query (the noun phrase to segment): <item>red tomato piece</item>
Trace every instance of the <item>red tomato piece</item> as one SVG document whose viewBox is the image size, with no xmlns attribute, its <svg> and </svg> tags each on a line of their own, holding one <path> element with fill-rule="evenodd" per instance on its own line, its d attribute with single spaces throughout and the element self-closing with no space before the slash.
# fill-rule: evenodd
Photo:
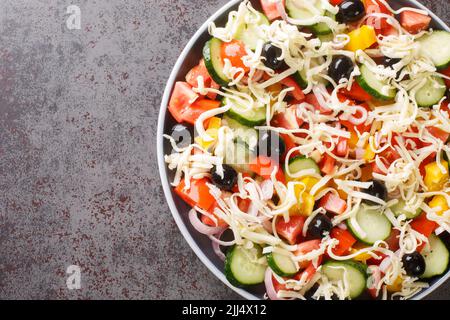
<svg viewBox="0 0 450 320">
<path fill-rule="evenodd" d="M 297 243 L 301 235 L 302 231 L 306 218 L 304 216 L 296 215 L 292 215 L 287 223 L 283 217 L 279 217 L 276 222 L 276 228 L 277 234 L 285 239 L 292 245 Z"/>
<path fill-rule="evenodd" d="M 350 90 L 345 89 L 341 89 L 340 92 L 342 94 L 349 98 L 354 100 L 366 102 L 372 100 L 372 96 L 368 93 L 355 81 L 352 85 L 350 89 Z"/>
<path fill-rule="evenodd" d="M 366 9 L 366 14 L 377 13 L 381 13 L 386 14 L 392 16 L 392 14 L 382 3 L 377 0 L 364 0 L 364 2 Z M 386 18 L 370 17 L 366 20 L 366 24 L 373 27 L 378 35 L 380 33 L 385 29 L 390 27 L 392 26 L 388 23 Z"/>
<path fill-rule="evenodd" d="M 286 77 L 280 81 L 280 83 L 289 88 L 294 88 L 294 90 L 288 93 L 296 100 L 299 101 L 301 101 L 305 99 L 305 94 L 304 94 L 302 89 L 292 77 Z"/>
<path fill-rule="evenodd" d="M 249 166 L 252 171 L 257 174 L 266 179 L 269 179 L 276 166 L 278 171 L 277 170 L 276 176 L 277 180 L 283 183 L 287 183 L 283 172 L 279 163 L 276 161 L 268 157 L 264 156 L 258 156 Z"/>
<path fill-rule="evenodd" d="M 219 107 L 221 103 L 220 101 L 204 99 L 200 99 L 196 101 L 190 106 L 191 107 L 185 109 L 182 114 L 182 119 L 186 122 L 191 124 L 195 124 L 196 121 L 203 112 L 214 109 Z"/>
<path fill-rule="evenodd" d="M 357 241 L 352 235 L 349 231 L 341 229 L 337 227 L 336 227 L 331 230 L 330 235 L 333 238 L 339 240 L 339 244 L 334 247 L 332 252 L 336 255 L 341 256 L 348 252 L 350 249 Z"/>
<path fill-rule="evenodd" d="M 348 139 L 341 137 L 339 137 L 339 139 L 334 151 L 334 153 L 338 156 L 345 157 L 347 154 L 349 150 L 349 148 Z"/>
<path fill-rule="evenodd" d="M 328 114 L 332 113 L 332 110 L 329 108 L 325 106 L 321 106 L 318 101 L 316 97 L 313 93 L 312 93 L 305 95 L 305 101 L 309 104 L 311 104 L 317 111 L 318 109 L 321 114 Z"/>
<path fill-rule="evenodd" d="M 390 236 L 384 241 L 388 244 L 390 250 L 395 252 L 396 251 L 400 248 L 399 243 L 399 239 L 400 231 L 397 229 L 392 229 Z"/>
<path fill-rule="evenodd" d="M 215 227 L 217 226 L 221 227 L 225 227 L 229 225 L 226 222 L 220 218 L 214 213 L 214 209 L 219 207 L 217 203 L 217 202 L 213 204 L 213 206 L 207 211 L 211 214 L 217 219 L 217 224 L 209 217 L 205 215 L 202 215 L 201 217 L 201 221 L 205 224 L 209 226 Z"/>
<path fill-rule="evenodd" d="M 278 9 L 276 3 L 270 0 L 261 0 L 261 6 L 264 12 L 264 13 L 267 17 L 271 21 L 281 17 L 281 14 Z M 284 5 L 284 0 L 283 2 L 283 7 Z"/>
<path fill-rule="evenodd" d="M 187 203 L 192 207 L 197 206 L 202 209 L 208 211 L 214 204 L 216 202 L 214 197 L 210 194 L 208 186 L 205 184 L 210 181 L 206 178 L 196 180 L 194 178 L 190 182 L 190 188 L 185 191 L 185 184 L 184 180 L 181 180 L 180 184 L 175 188 L 175 192 Z"/>
<path fill-rule="evenodd" d="M 297 249 L 294 254 L 295 255 L 303 255 L 315 250 L 317 250 L 320 248 L 321 240 L 311 240 L 304 242 L 300 243 L 297 245 Z M 305 261 L 300 263 L 300 267 L 303 268 L 307 268 L 310 266 L 311 262 L 307 261 Z M 321 262 L 321 258 L 318 263 L 319 265 Z"/>
<path fill-rule="evenodd" d="M 193 88 L 198 86 L 198 82 L 197 78 L 200 76 L 202 77 L 206 87 L 210 87 L 209 86 L 211 82 L 212 81 L 203 59 L 201 59 L 199 64 L 190 70 L 186 76 L 186 82 L 190 84 Z"/>
<path fill-rule="evenodd" d="M 323 208 L 327 211 L 336 214 L 342 214 L 347 209 L 347 205 L 346 201 L 342 199 L 338 196 L 331 192 L 330 192 L 320 199 L 320 201 L 319 206 Z"/>
<path fill-rule="evenodd" d="M 404 11 L 400 13 L 400 22 L 403 28 L 409 32 L 410 33 L 415 34 L 420 32 L 421 31 L 428 29 L 429 26 L 431 21 L 431 17 L 430 16 L 411 11 Z"/>
<path fill-rule="evenodd" d="M 168 108 L 173 117 L 179 122 L 183 122 L 184 120 L 183 115 L 186 111 L 199 96 L 194 92 L 189 84 L 185 82 L 176 82 L 174 88 L 171 98 L 169 102 L 169 106 Z"/>
<path fill-rule="evenodd" d="M 223 42 L 221 49 L 221 56 L 223 60 L 228 59 L 234 67 L 243 69 L 246 74 L 249 70 L 248 67 L 244 65 L 242 58 L 247 55 L 245 48 L 245 46 L 243 42 L 239 40 L 233 40 L 230 42 Z"/>
<path fill-rule="evenodd" d="M 330 4 L 334 6 L 340 5 L 344 0 L 329 0 Z"/>
<path fill-rule="evenodd" d="M 429 238 L 430 236 L 437 227 L 438 226 L 436 222 L 427 219 L 426 215 L 427 214 L 423 213 L 421 215 L 413 220 L 410 225 L 416 231 L 420 233 L 426 237 Z"/>
<path fill-rule="evenodd" d="M 322 173 L 327 174 L 329 175 L 333 173 L 335 169 L 335 166 L 336 160 L 332 157 L 325 153 L 320 163 L 319 164 L 320 169 Z"/>
<path fill-rule="evenodd" d="M 440 140 L 445 144 L 448 140 L 450 136 L 450 133 L 447 132 L 435 127 L 428 127 L 427 130 L 431 135 Z"/>
<path fill-rule="evenodd" d="M 445 75 L 450 77 L 450 67 L 449 67 L 445 69 L 440 71 L 439 72 Z M 444 79 L 445 82 L 447 87 L 450 87 L 450 80 L 446 79 Z M 450 97 L 447 97 L 447 99 L 450 99 Z M 448 105 L 448 100 L 447 102 L 447 107 Z"/>
</svg>

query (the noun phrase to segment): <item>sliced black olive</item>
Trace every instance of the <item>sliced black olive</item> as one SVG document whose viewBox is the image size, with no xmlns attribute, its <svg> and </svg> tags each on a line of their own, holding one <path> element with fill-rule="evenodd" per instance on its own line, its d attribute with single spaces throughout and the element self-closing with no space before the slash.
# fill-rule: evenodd
<svg viewBox="0 0 450 320">
<path fill-rule="evenodd" d="M 284 60 L 280 60 L 278 59 L 282 54 L 282 50 L 279 48 L 275 46 L 270 43 L 266 43 L 263 47 L 262 52 L 262 56 L 265 57 L 264 63 L 266 67 L 267 67 L 275 71 L 278 70 L 287 69 L 287 66 Z"/>
<path fill-rule="evenodd" d="M 332 228 L 332 223 L 331 219 L 327 216 L 323 214 L 318 214 L 320 215 L 315 216 L 308 226 L 308 235 L 314 238 L 323 238 L 329 233 Z"/>
<path fill-rule="evenodd" d="M 284 142 L 282 138 L 274 131 L 260 130 L 258 138 L 258 155 L 270 157 L 279 162 L 281 156 L 285 153 L 286 147 Z"/>
<path fill-rule="evenodd" d="M 348 57 L 343 55 L 338 55 L 334 56 L 330 65 L 328 69 L 328 75 L 338 84 L 340 80 L 344 78 L 349 79 L 351 74 L 354 69 L 354 64 L 352 60 Z"/>
<path fill-rule="evenodd" d="M 238 174 L 237 174 L 236 170 L 231 167 L 232 166 L 227 165 L 223 164 L 225 165 L 222 165 L 223 169 L 223 177 L 217 173 L 217 169 L 215 166 L 211 169 L 212 181 L 214 185 L 223 190 L 225 190 L 230 191 L 236 183 Z"/>
<path fill-rule="evenodd" d="M 425 272 L 426 266 L 425 260 L 421 254 L 417 252 L 414 252 L 410 254 L 405 254 L 402 258 L 403 267 L 408 275 L 414 277 L 420 277 Z"/>
<path fill-rule="evenodd" d="M 371 186 L 367 189 L 363 189 L 365 193 L 369 194 L 382 200 L 386 202 L 388 194 L 385 184 L 377 180 L 373 180 Z M 368 201 L 366 202 L 372 203 L 372 201 L 365 200 Z"/>
<path fill-rule="evenodd" d="M 192 142 L 193 133 L 191 129 L 186 126 L 182 124 L 176 124 L 172 129 L 171 133 L 171 137 L 174 139 L 176 144 L 180 147 L 185 147 L 189 146 Z"/>
<path fill-rule="evenodd" d="M 381 60 L 382 65 L 384 65 L 386 67 L 391 67 L 401 61 L 401 59 L 395 58 L 391 58 L 384 56 Z"/>
<path fill-rule="evenodd" d="M 346 23 L 355 22 L 361 19 L 365 16 L 366 12 L 365 11 L 365 7 L 362 1 L 358 0 L 346 0 L 339 5 L 339 10 L 336 16 L 336 20 L 341 23 Z"/>
</svg>

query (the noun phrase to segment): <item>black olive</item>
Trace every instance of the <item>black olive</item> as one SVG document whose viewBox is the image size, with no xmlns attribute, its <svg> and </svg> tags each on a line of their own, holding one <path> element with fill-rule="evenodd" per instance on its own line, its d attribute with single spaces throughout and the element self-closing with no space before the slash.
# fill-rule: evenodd
<svg viewBox="0 0 450 320">
<path fill-rule="evenodd" d="M 401 59 L 397 58 L 391 58 L 384 56 L 381 60 L 381 64 L 385 66 L 386 67 L 391 67 L 401 61 Z"/>
<path fill-rule="evenodd" d="M 388 193 L 386 188 L 384 184 L 381 182 L 377 180 L 373 180 L 372 183 L 372 185 L 367 189 L 363 189 L 365 193 L 366 193 L 373 196 L 383 200 L 384 201 L 388 200 L 387 199 Z M 368 201 L 366 202 L 372 203 L 372 201 L 365 200 Z"/>
<path fill-rule="evenodd" d="M 171 132 L 171 136 L 179 147 L 185 147 L 189 146 L 192 142 L 192 138 L 193 134 L 192 130 L 182 124 L 178 124 L 173 127 Z"/>
<path fill-rule="evenodd" d="M 351 74 L 354 69 L 354 65 L 352 60 L 348 57 L 343 55 L 338 55 L 334 56 L 330 65 L 328 69 L 328 75 L 338 84 L 340 80 L 344 78 L 349 79 Z"/>
<path fill-rule="evenodd" d="M 421 254 L 417 252 L 414 252 L 410 254 L 405 254 L 402 258 L 403 267 L 408 275 L 414 277 L 420 277 L 425 272 L 426 266 L 425 260 Z"/>
<path fill-rule="evenodd" d="M 279 162 L 281 156 L 285 153 L 286 147 L 284 142 L 282 138 L 274 131 L 260 130 L 258 138 L 258 155 L 270 157 Z"/>
<path fill-rule="evenodd" d="M 317 214 L 319 215 L 315 216 L 308 226 L 308 235 L 314 238 L 322 238 L 326 236 L 330 231 L 332 228 L 332 223 L 331 219 L 327 216 L 323 214 Z"/>
<path fill-rule="evenodd" d="M 287 69 L 287 66 L 284 60 L 281 60 L 277 59 L 281 56 L 282 52 L 283 51 L 279 48 L 275 46 L 270 43 L 266 43 L 263 47 L 262 52 L 262 56 L 266 57 L 265 58 L 264 62 L 265 66 L 275 71 L 278 70 Z"/>
<path fill-rule="evenodd" d="M 359 0 L 346 0 L 339 5 L 339 10 L 336 16 L 336 20 L 341 23 L 346 23 L 355 22 L 361 19 L 366 15 L 365 8 L 364 4 Z"/>
<path fill-rule="evenodd" d="M 230 166 L 226 164 L 222 165 L 223 169 L 223 177 L 222 177 L 217 173 L 217 169 L 215 166 L 211 169 L 212 181 L 214 185 L 223 190 L 230 191 L 236 183 L 237 181 L 237 171 Z"/>
</svg>

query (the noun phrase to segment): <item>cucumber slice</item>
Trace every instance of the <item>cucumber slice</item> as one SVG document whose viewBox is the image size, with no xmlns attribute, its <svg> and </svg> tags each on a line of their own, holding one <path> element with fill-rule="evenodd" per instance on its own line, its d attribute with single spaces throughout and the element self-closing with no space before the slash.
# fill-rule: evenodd
<svg viewBox="0 0 450 320">
<path fill-rule="evenodd" d="M 302 156 L 298 156 L 291 158 L 289 161 L 289 171 L 292 175 L 300 171 L 310 169 L 314 169 L 316 173 L 320 175 L 320 170 L 317 164 L 313 159 Z M 288 177 L 288 178 L 293 179 L 292 176 L 291 176 L 286 173 Z"/>
<path fill-rule="evenodd" d="M 370 71 L 368 67 L 364 65 L 361 65 L 360 68 L 361 75 L 357 77 L 357 82 L 364 90 L 377 99 L 384 100 L 391 100 L 395 98 L 396 93 L 396 89 L 391 86 L 386 82 L 377 79 L 376 75 Z"/>
<path fill-rule="evenodd" d="M 224 159 L 224 163 L 231 166 L 238 172 L 245 173 L 253 175 L 253 171 L 250 168 L 250 164 L 254 157 L 254 153 L 251 151 L 246 143 L 240 140 L 239 140 L 229 146 L 234 150 L 227 150 Z"/>
<path fill-rule="evenodd" d="M 238 141 L 244 142 L 250 149 L 254 150 L 258 142 L 258 131 L 253 128 L 246 126 L 242 125 L 242 124 L 226 115 L 223 115 L 223 124 L 226 125 L 233 130 Z"/>
<path fill-rule="evenodd" d="M 436 104 L 443 98 L 446 93 L 446 87 L 445 83 L 443 79 L 439 77 L 430 77 L 420 89 L 416 91 L 415 98 L 417 103 L 419 107 L 427 108 L 432 106 Z"/>
<path fill-rule="evenodd" d="M 258 24 L 243 24 L 242 27 L 239 27 L 239 30 L 236 35 L 235 38 L 244 42 L 251 50 L 255 50 L 257 46 L 258 40 L 261 39 L 260 28 L 258 28 L 262 25 L 271 25 L 268 19 L 263 13 L 258 13 L 260 18 Z"/>
<path fill-rule="evenodd" d="M 355 237 L 359 240 L 367 244 L 371 245 L 380 240 L 384 240 L 388 238 L 391 234 L 392 226 L 390 222 L 383 212 L 379 210 L 370 208 L 366 205 L 362 204 L 355 216 L 357 222 L 360 227 L 365 234 L 366 235 L 360 234 L 352 223 L 350 218 L 347 220 L 347 224 L 350 230 Z"/>
<path fill-rule="evenodd" d="M 269 267 L 278 275 L 282 277 L 289 277 L 294 275 L 297 273 L 297 269 L 295 265 L 295 264 L 290 257 L 277 253 L 270 253 L 266 256 Z"/>
<path fill-rule="evenodd" d="M 206 43 L 203 49 L 203 56 L 207 70 L 213 80 L 218 84 L 222 86 L 227 86 L 230 81 L 227 76 L 223 73 L 224 65 L 223 61 L 221 57 L 221 49 L 222 41 L 216 38 L 213 38 Z"/>
<path fill-rule="evenodd" d="M 318 23 L 313 25 L 310 27 L 312 32 L 317 36 L 323 36 L 328 35 L 332 33 L 332 31 L 328 26 L 327 24 L 322 22 L 323 23 Z M 325 16 L 332 18 L 334 21 L 336 16 L 327 11 L 325 14 Z"/>
<path fill-rule="evenodd" d="M 354 299 L 361 295 L 366 288 L 367 278 L 367 267 L 361 263 L 349 260 L 341 261 L 336 261 L 332 260 L 325 263 L 322 267 L 322 274 L 326 275 L 330 281 L 336 281 L 343 280 L 345 273 L 347 278 L 349 287 L 349 298 Z"/>
<path fill-rule="evenodd" d="M 266 108 L 262 107 L 246 110 L 246 108 L 232 101 L 225 97 L 222 101 L 222 105 L 231 104 L 231 108 L 225 114 L 230 118 L 238 122 L 242 125 L 249 127 L 252 127 L 264 124 L 266 120 Z"/>
<path fill-rule="evenodd" d="M 420 278 L 429 278 L 441 275 L 446 272 L 449 264 L 449 252 L 446 246 L 440 238 L 433 234 L 432 234 L 429 239 L 430 250 L 425 252 L 426 248 L 422 254 L 424 257 L 426 265 L 425 273 Z"/>
<path fill-rule="evenodd" d="M 433 63 L 438 70 L 446 69 L 450 64 L 450 32 L 445 31 L 441 30 L 435 30 L 431 34 L 421 37 L 418 41 L 420 44 L 420 55 L 430 58 Z"/>
<path fill-rule="evenodd" d="M 261 264 L 255 262 L 263 256 L 261 246 L 256 245 L 251 249 L 247 249 L 242 246 L 234 245 L 236 246 L 231 247 L 227 253 L 225 264 L 225 274 L 228 280 L 232 285 L 240 287 L 259 284 L 264 282 L 265 271 L 268 266 Z"/>
<path fill-rule="evenodd" d="M 296 72 L 293 76 L 294 79 L 301 88 L 304 89 L 308 86 L 306 75 L 307 70 L 306 69 L 302 69 L 302 70 Z"/>
<path fill-rule="evenodd" d="M 289 16 L 289 17 L 300 20 L 304 20 L 312 18 L 317 15 L 307 9 L 302 7 L 300 1 L 296 0 L 286 0 L 285 2 L 286 10 Z M 322 8 L 321 1 L 313 0 L 311 1 L 316 3 L 313 5 L 318 9 L 319 13 L 319 15 L 324 15 L 326 11 Z"/>
<path fill-rule="evenodd" d="M 407 219 L 412 219 L 420 215 L 422 211 L 419 207 L 415 212 L 408 210 L 407 210 L 405 201 L 402 199 L 398 199 L 398 202 L 390 208 L 396 217 L 398 217 L 403 214 L 405 215 Z"/>
</svg>

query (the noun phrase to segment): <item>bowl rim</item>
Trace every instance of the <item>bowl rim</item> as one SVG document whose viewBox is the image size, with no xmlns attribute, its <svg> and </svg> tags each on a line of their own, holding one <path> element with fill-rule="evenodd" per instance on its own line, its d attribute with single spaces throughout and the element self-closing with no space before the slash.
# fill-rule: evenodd
<svg viewBox="0 0 450 320">
<path fill-rule="evenodd" d="M 229 283 L 224 274 L 205 254 L 192 237 L 183 221 L 173 198 L 170 183 L 168 179 L 167 167 L 164 160 L 164 123 L 168 113 L 167 108 L 171 93 L 177 76 L 181 67 L 190 51 L 194 49 L 194 45 L 198 40 L 208 29 L 209 24 L 213 22 L 226 13 L 243 0 L 231 0 L 219 9 L 204 22 L 190 39 L 179 56 L 175 64 L 167 81 L 161 102 L 157 128 L 157 150 L 158 166 L 163 189 L 166 200 L 172 215 L 180 231 L 190 247 L 205 266 L 220 280 L 228 287 L 245 299 L 252 300 L 261 300 L 259 297 L 243 289 L 235 287 Z M 450 276 L 450 270 L 429 287 L 415 295 L 411 300 L 420 300 L 424 298 L 447 281 Z M 415 7 L 427 11 L 432 19 L 444 29 L 450 32 L 450 28 L 436 15 L 429 9 L 416 0 L 404 0 Z"/>
</svg>

